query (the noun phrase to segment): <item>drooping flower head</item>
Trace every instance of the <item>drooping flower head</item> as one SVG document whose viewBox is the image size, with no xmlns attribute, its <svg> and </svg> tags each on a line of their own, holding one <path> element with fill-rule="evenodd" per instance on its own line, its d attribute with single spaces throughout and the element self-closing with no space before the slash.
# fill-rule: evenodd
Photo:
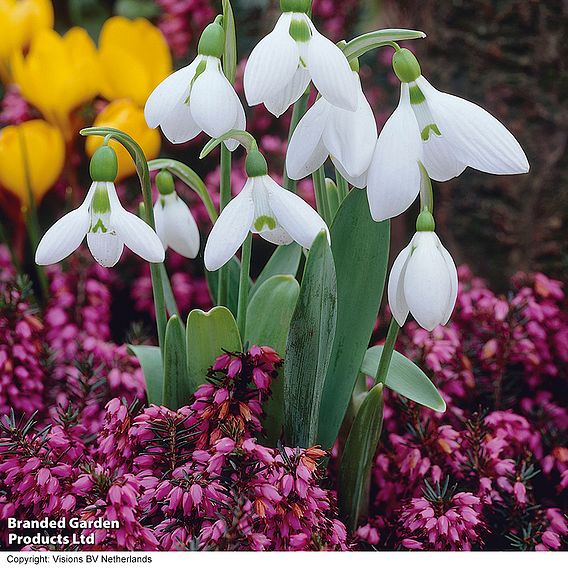
<svg viewBox="0 0 568 568">
<path fill-rule="evenodd" d="M 372 217 L 379 221 L 399 215 L 410 206 L 418 194 L 420 186 L 420 163 L 424 166 L 429 176 L 436 181 L 446 181 L 461 174 L 467 166 L 492 174 L 516 174 L 529 172 L 529 165 L 523 150 L 512 134 L 494 117 L 477 105 L 455 96 L 438 91 L 422 76 L 420 67 L 414 55 L 408 49 L 400 49 L 393 55 L 393 69 L 401 81 L 401 95 L 398 107 L 388 120 L 380 133 L 368 175 L 368 196 Z"/>
<path fill-rule="evenodd" d="M 280 116 L 303 94 L 311 80 L 322 96 L 330 103 L 341 108 L 353 111 L 357 109 L 358 100 L 357 83 L 346 58 L 337 46 L 318 32 L 307 13 L 311 4 L 310 0 L 281 0 L 280 4 L 283 13 L 277 22 L 273 31 L 260 41 L 253 50 L 247 62 L 244 75 L 244 89 L 248 103 L 252 106 L 263 103 L 270 112 L 276 116 Z"/>
<path fill-rule="evenodd" d="M 193 139 L 202 131 L 215 139 L 233 129 L 244 130 L 246 125 L 246 117 L 241 103 L 233 87 L 223 73 L 221 59 L 224 49 L 225 35 L 221 24 L 216 20 L 205 28 L 198 45 L 198 54 L 192 63 L 169 76 L 156 87 L 146 102 L 145 111 L 146 120 L 151 129 L 160 126 L 166 137 L 173 143 L 182 143 Z M 228 140 L 224 143 L 233 151 L 239 144 L 234 140 Z"/>
<path fill-rule="evenodd" d="M 178 196 L 172 175 L 167 170 L 161 170 L 156 177 L 156 186 L 160 195 L 154 205 L 154 215 L 157 233 L 165 249 L 169 247 L 186 258 L 195 258 L 199 252 L 200 238 L 197 224 L 185 202 Z"/>
<path fill-rule="evenodd" d="M 348 181 L 357 187 L 362 188 L 366 186 L 367 172 L 375 148 L 377 137 L 377 129 L 373 112 L 362 90 L 358 72 L 358 64 L 356 60 L 351 63 L 357 90 L 357 110 L 348 110 L 332 104 L 321 96 L 301 119 L 294 131 L 289 144 L 286 159 L 286 167 L 288 175 L 291 179 L 301 179 L 312 173 L 322 165 L 329 156 L 337 169 Z"/>
<path fill-rule="evenodd" d="M 205 264 L 208 270 L 215 271 L 229 261 L 244 241 L 249 232 L 256 233 L 269 242 L 279 245 L 284 245 L 295 241 L 305 248 L 309 248 L 320 231 L 324 231 L 329 235 L 328 228 L 319 214 L 297 195 L 281 187 L 269 176 L 266 161 L 259 151 L 254 148 L 249 152 L 246 162 L 246 170 L 248 178 L 242 190 L 223 210 L 211 232 L 205 248 Z"/>
<path fill-rule="evenodd" d="M 103 266 L 108 267 L 114 266 L 118 261 L 125 245 L 147 261 L 156 263 L 164 260 L 164 249 L 159 238 L 149 225 L 135 215 L 125 210 L 120 203 L 113 181 L 117 174 L 117 159 L 114 150 L 108 146 L 103 146 L 96 151 L 91 160 L 90 172 L 93 182 L 84 201 L 80 207 L 68 213 L 50 228 L 40 242 L 36 251 L 36 263 L 42 265 L 54 264 L 62 260 L 78 248 L 86 234 L 88 246 L 96 261 Z"/>
<path fill-rule="evenodd" d="M 410 311 L 421 327 L 431 331 L 438 325 L 447 323 L 455 305 L 458 287 L 457 271 L 450 253 L 444 248 L 434 230 L 434 219 L 426 209 L 419 216 L 417 222 L 417 231 L 408 246 L 400 252 L 394 263 L 389 277 L 388 288 L 389 303 L 393 316 L 399 325 L 403 326 Z"/>
</svg>

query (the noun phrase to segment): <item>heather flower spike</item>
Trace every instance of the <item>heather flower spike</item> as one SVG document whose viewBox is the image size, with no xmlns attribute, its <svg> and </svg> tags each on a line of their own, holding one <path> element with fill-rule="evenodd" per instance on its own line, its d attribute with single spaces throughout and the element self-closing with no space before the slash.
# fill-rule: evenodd
<svg viewBox="0 0 568 568">
<path fill-rule="evenodd" d="M 312 173 L 320 167 L 329 155 L 337 170 L 353 185 L 360 188 L 366 187 L 367 172 L 375 148 L 377 137 L 377 128 L 372 110 L 362 90 L 358 72 L 358 62 L 354 59 L 351 63 L 357 90 L 357 108 L 353 111 L 332 105 L 324 98 L 319 98 L 300 120 L 291 138 L 286 157 L 286 165 L 288 176 L 292 179 L 300 179 Z"/>
<path fill-rule="evenodd" d="M 311 79 L 324 99 L 335 106 L 352 111 L 356 110 L 358 101 L 357 82 L 343 53 L 336 45 L 318 32 L 307 14 L 311 4 L 310 0 L 281 0 L 280 4 L 283 13 L 277 22 L 273 31 L 260 41 L 253 50 L 247 62 L 244 74 L 244 88 L 247 101 L 252 106 L 263 103 L 270 112 L 276 116 L 283 114 L 305 91 Z"/>
<path fill-rule="evenodd" d="M 154 205 L 154 214 L 156 231 L 165 249 L 169 247 L 181 255 L 188 258 L 195 258 L 199 252 L 200 240 L 199 230 L 189 208 L 176 192 L 173 177 L 167 170 L 161 170 L 156 177 L 156 186 L 159 192 L 159 196 Z"/>
<path fill-rule="evenodd" d="M 249 231 L 256 233 L 269 242 L 280 245 L 288 244 L 294 241 L 308 249 L 320 231 L 324 230 L 329 235 L 328 228 L 319 214 L 297 195 L 279 186 L 269 175 L 266 160 L 254 145 L 249 152 L 246 161 L 247 180 L 242 190 L 222 211 L 209 236 L 205 249 L 205 266 L 210 271 L 216 270 L 229 261 L 244 241 Z"/>
<path fill-rule="evenodd" d="M 124 245 L 149 262 L 157 263 L 164 261 L 164 249 L 157 235 L 148 224 L 123 208 L 119 201 L 113 181 L 117 174 L 117 159 L 114 150 L 109 146 L 104 145 L 97 150 L 91 159 L 90 171 L 93 182 L 81 206 L 65 215 L 50 228 L 39 243 L 36 253 L 36 263 L 40 265 L 54 264 L 61 261 L 78 248 L 86 235 L 88 246 L 96 261 L 104 267 L 112 267 L 117 263 L 122 253 Z"/>
<path fill-rule="evenodd" d="M 529 166 L 525 153 L 513 135 L 495 118 L 479 106 L 461 98 L 436 90 L 421 74 L 420 66 L 414 55 L 408 49 L 398 49 L 393 56 L 393 69 L 401 81 L 401 93 L 399 105 L 380 133 L 368 175 L 368 193 L 371 212 L 374 219 L 379 221 L 399 215 L 409 207 L 418 194 L 420 183 L 420 173 L 419 162 L 423 164 L 431 178 L 437 181 L 446 181 L 461 174 L 467 166 L 492 174 L 518 174 L 528 172 Z"/>
<path fill-rule="evenodd" d="M 426 208 L 418 216 L 416 227 L 417 231 L 408 246 L 399 253 L 392 267 L 388 284 L 388 298 L 391 311 L 399 326 L 403 326 L 410 312 L 421 327 L 429 331 L 440 325 L 445 325 L 451 316 L 457 298 L 458 284 L 457 270 L 450 253 L 444 248 L 435 232 L 434 218 Z"/>
<path fill-rule="evenodd" d="M 205 28 L 199 42 L 197 56 L 191 64 L 173 73 L 157 86 L 147 100 L 144 111 L 147 124 L 152 128 L 160 126 L 165 136 L 173 143 L 182 143 L 193 139 L 202 131 L 216 139 L 232 129 L 244 130 L 246 126 L 246 119 L 243 107 L 233 87 L 223 73 L 221 62 L 225 40 L 225 34 L 218 18 Z M 232 151 L 238 146 L 238 141 L 226 139 L 225 144 Z"/>
</svg>

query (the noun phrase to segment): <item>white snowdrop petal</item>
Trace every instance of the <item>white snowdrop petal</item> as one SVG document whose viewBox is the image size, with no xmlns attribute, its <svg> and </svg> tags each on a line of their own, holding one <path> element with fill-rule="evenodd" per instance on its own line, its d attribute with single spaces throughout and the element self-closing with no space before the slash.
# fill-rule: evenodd
<svg viewBox="0 0 568 568">
<path fill-rule="evenodd" d="M 424 152 L 423 163 L 429 175 L 429 177 L 437 181 L 446 181 L 458 176 L 464 171 L 467 166 L 458 160 L 455 155 L 452 145 L 448 138 L 444 136 L 440 136 L 430 133 L 429 139 L 423 143 L 423 148 Z"/>
<path fill-rule="evenodd" d="M 123 242 L 116 232 L 110 230 L 105 233 L 98 231 L 94 233 L 90 232 L 87 235 L 87 243 L 93 257 L 101 266 L 108 268 L 115 266 L 121 257 L 124 246 Z"/>
<path fill-rule="evenodd" d="M 481 107 L 467 100 L 439 91 L 432 87 L 423 76 L 416 81 L 426 97 L 428 104 L 443 137 L 447 138 L 458 161 L 481 171 L 494 174 L 516 174 L 528 172 L 529 166 L 527 158 L 519 143 L 503 124 Z"/>
<path fill-rule="evenodd" d="M 323 133 L 323 141 L 331 156 L 337 160 L 351 177 L 359 177 L 368 170 L 374 151 L 377 139 L 377 129 L 374 115 L 368 102 L 363 93 L 357 76 L 353 73 L 358 85 L 358 105 L 356 111 L 347 111 L 338 107 L 333 107 Z"/>
<path fill-rule="evenodd" d="M 150 95 L 146 103 L 144 110 L 145 119 L 150 128 L 154 128 L 161 124 L 176 107 L 181 102 L 186 98 L 189 91 L 189 86 L 201 58 L 199 57 L 188 66 L 182 68 L 170 75 L 159 84 Z"/>
<path fill-rule="evenodd" d="M 185 203 L 175 192 L 166 196 L 166 202 L 164 210 L 165 228 L 165 232 L 168 246 L 181 255 L 187 258 L 195 258 L 199 252 L 200 238 L 198 227 L 194 218 L 189 208 Z"/>
<path fill-rule="evenodd" d="M 225 207 L 214 225 L 206 243 L 204 255 L 204 260 L 207 270 L 214 271 L 218 269 L 231 259 L 243 242 L 251 228 L 254 215 L 254 204 L 252 198 L 252 180 L 249 179 L 239 194 Z"/>
<path fill-rule="evenodd" d="M 156 263 L 163 262 L 165 255 L 164 247 L 160 239 L 154 230 L 144 221 L 135 215 L 125 210 L 120 203 L 115 187 L 113 183 L 107 182 L 106 185 L 111 209 L 109 225 L 111 229 L 115 231 L 118 236 L 125 245 L 136 254 L 149 262 Z"/>
<path fill-rule="evenodd" d="M 327 101 L 336 106 L 352 111 L 356 110 L 358 102 L 357 85 L 355 78 L 348 62 L 342 51 L 335 44 L 318 32 L 312 24 L 311 26 L 312 36 L 309 42 L 307 54 L 309 73 L 316 88 Z"/>
<path fill-rule="evenodd" d="M 258 233 L 261 237 L 270 242 L 276 245 L 286 245 L 292 243 L 293 241 L 292 237 L 281 227 L 276 227 L 275 229 L 269 230 L 263 230 Z"/>
<path fill-rule="evenodd" d="M 373 220 L 380 221 L 394 217 L 404 212 L 416 198 L 419 192 L 421 175 L 418 162 L 423 160 L 423 152 L 419 129 L 410 104 L 408 85 L 404 82 L 401 86 L 401 98 L 397 108 L 385 124 L 379 136 L 369 170 L 367 183 L 369 204 Z"/>
<path fill-rule="evenodd" d="M 89 207 L 96 188 L 96 182 L 93 182 L 90 187 L 84 200 L 80 207 L 66 214 L 53 225 L 45 234 L 41 240 L 36 250 L 35 261 L 38 265 L 47 265 L 57 263 L 65 258 L 79 247 L 88 231 L 90 223 Z"/>
<path fill-rule="evenodd" d="M 444 325 L 448 322 L 452 314 L 456 302 L 458 291 L 458 276 L 456 267 L 452 257 L 448 250 L 442 245 L 438 237 L 438 247 L 445 262 L 451 285 L 451 289 L 443 319 L 441 323 Z"/>
<path fill-rule="evenodd" d="M 180 99 L 176 104 L 168 115 L 162 121 L 160 125 L 164 134 L 169 141 L 175 144 L 186 142 L 196 137 L 202 130 L 200 126 L 196 123 L 191 114 L 189 105 L 185 101 L 185 99 Z"/>
<path fill-rule="evenodd" d="M 299 51 L 296 43 L 288 32 L 292 15 L 284 12 L 280 17 L 273 31 L 261 40 L 252 51 L 246 63 L 243 80 L 245 95 L 248 103 L 251 107 L 264 101 L 268 98 L 272 97 L 285 88 L 292 79 L 299 65 Z"/>
<path fill-rule="evenodd" d="M 220 61 L 216 58 L 208 58 L 206 69 L 198 76 L 193 85 L 191 92 L 189 103 L 190 112 L 196 124 L 211 137 L 216 138 L 221 136 L 232 129 L 238 117 L 239 100 L 234 98 L 234 89 L 221 70 Z"/>
<path fill-rule="evenodd" d="M 420 326 L 430 331 L 443 322 L 447 309 L 448 299 L 451 294 L 451 281 L 444 258 L 437 247 L 437 238 L 434 233 L 426 232 L 418 232 L 413 239 L 414 249 L 407 264 L 404 279 L 404 294 L 409 310 Z"/>
<path fill-rule="evenodd" d="M 324 99 L 319 99 L 305 114 L 296 126 L 289 143 L 286 156 L 286 170 L 289 177 L 296 180 L 304 178 L 320 167 L 328 156 L 328 152 L 323 144 L 322 137 L 331 107 Z"/>
<path fill-rule="evenodd" d="M 246 130 L 246 115 L 242 104 L 236 92 L 232 88 L 232 92 L 236 100 L 235 102 L 237 106 L 237 115 L 235 123 L 231 129 L 234 130 Z M 229 139 L 224 141 L 225 145 L 231 152 L 235 150 L 239 145 L 238 141 L 234 139 Z"/>
<path fill-rule="evenodd" d="M 268 192 L 270 206 L 275 216 L 278 223 L 290 236 L 295 241 L 305 248 L 309 248 L 320 231 L 325 230 L 329 238 L 329 231 L 326 224 L 316 211 L 305 202 L 302 198 L 295 194 L 284 189 L 268 176 L 263 176 L 262 179 Z"/>
<path fill-rule="evenodd" d="M 358 176 L 353 176 L 346 172 L 341 164 L 332 155 L 331 160 L 334 166 L 342 176 L 344 178 L 353 186 L 357 188 L 362 189 L 367 186 L 367 181 L 368 171 L 366 171 L 362 174 Z"/>
<path fill-rule="evenodd" d="M 412 240 L 398 255 L 395 260 L 391 269 L 388 282 L 388 302 L 393 316 L 400 327 L 404 325 L 408 316 L 409 310 L 404 294 L 404 280 L 406 269 L 412 248 Z"/>
<path fill-rule="evenodd" d="M 298 67 L 291 80 L 280 90 L 265 98 L 264 103 L 266 107 L 274 116 L 279 117 L 293 104 L 300 98 L 305 91 L 310 81 L 310 76 L 308 71 L 302 67 Z"/>
<path fill-rule="evenodd" d="M 155 227 L 156 233 L 160 239 L 165 249 L 169 246 L 168 245 L 166 234 L 166 222 L 164 208 L 162 204 L 162 199 L 161 195 L 155 203 L 153 208 L 154 212 L 154 217 Z"/>
</svg>

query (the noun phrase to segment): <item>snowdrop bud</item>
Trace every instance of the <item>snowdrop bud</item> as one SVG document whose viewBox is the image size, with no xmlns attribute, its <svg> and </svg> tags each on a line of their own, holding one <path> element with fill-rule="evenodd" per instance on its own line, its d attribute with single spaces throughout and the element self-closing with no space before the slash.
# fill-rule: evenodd
<svg viewBox="0 0 568 568">
<path fill-rule="evenodd" d="M 434 218 L 430 212 L 426 209 L 421 212 L 417 218 L 416 223 L 416 232 L 431 232 L 435 231 L 435 223 Z"/>
<path fill-rule="evenodd" d="M 222 57 L 224 51 L 225 39 L 225 34 L 222 26 L 216 20 L 205 28 L 199 41 L 198 48 L 198 55 L 210 56 L 218 58 Z"/>
<path fill-rule="evenodd" d="M 118 171 L 118 161 L 114 149 L 107 145 L 103 145 L 95 151 L 91 159 L 89 169 L 91 177 L 93 181 L 112 182 L 116 179 Z"/>
<path fill-rule="evenodd" d="M 311 4 L 311 0 L 280 0 L 280 5 L 282 12 L 306 13 L 309 11 Z"/>
<path fill-rule="evenodd" d="M 251 149 L 247 156 L 245 166 L 247 177 L 252 178 L 267 175 L 268 171 L 267 163 L 263 155 L 256 149 Z"/>
<path fill-rule="evenodd" d="M 167 195 L 173 193 L 175 190 L 175 185 L 173 177 L 169 171 L 165 170 L 161 170 L 156 176 L 155 182 L 158 190 L 161 195 Z"/>
<path fill-rule="evenodd" d="M 414 55 L 410 50 L 404 48 L 395 52 L 392 59 L 392 66 L 395 73 L 401 82 L 408 83 L 415 81 L 421 74 L 421 70 L 418 61 Z"/>
</svg>

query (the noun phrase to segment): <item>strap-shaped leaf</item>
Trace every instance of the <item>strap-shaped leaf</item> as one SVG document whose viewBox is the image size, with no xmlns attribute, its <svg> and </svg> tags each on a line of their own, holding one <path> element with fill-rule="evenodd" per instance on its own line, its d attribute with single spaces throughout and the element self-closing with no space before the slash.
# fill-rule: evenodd
<svg viewBox="0 0 568 568">
<path fill-rule="evenodd" d="M 247 311 L 247 322 L 245 338 L 250 345 L 266 345 L 275 349 L 280 355 L 284 357 L 289 328 L 300 290 L 300 286 L 294 277 L 289 275 L 277 275 L 269 278 L 259 286 L 255 295 L 250 302 Z M 284 393 L 283 376 L 281 372 L 279 377 L 273 381 L 271 389 L 273 393 L 264 408 L 266 417 L 263 423 L 268 444 L 274 446 L 281 434 L 283 419 Z"/>
<path fill-rule="evenodd" d="M 175 411 L 189 402 L 190 395 L 193 393 L 189 381 L 186 357 L 186 350 L 185 331 L 182 323 L 179 317 L 174 315 L 169 320 L 166 327 L 164 355 L 164 374 L 163 397 L 163 405 Z"/>
<path fill-rule="evenodd" d="M 234 256 L 223 268 L 227 273 L 227 283 L 228 289 L 227 306 L 236 317 L 238 306 L 238 298 L 240 274 L 240 261 Z M 219 271 L 210 272 L 205 269 L 206 278 L 211 298 L 213 303 L 217 303 L 219 283 Z"/>
<path fill-rule="evenodd" d="M 271 277 L 277 275 L 288 275 L 295 276 L 298 269 L 302 253 L 300 245 L 294 242 L 288 245 L 278 246 L 266 264 L 255 282 L 248 293 L 251 299 L 262 284 Z"/>
<path fill-rule="evenodd" d="M 420 368 L 399 352 L 394 350 L 385 385 L 389 388 L 411 400 L 439 412 L 443 412 L 447 409 L 445 402 L 434 385 Z M 383 347 L 384 346 L 375 346 L 368 349 L 361 366 L 361 372 L 369 376 L 375 377 Z"/>
<path fill-rule="evenodd" d="M 223 26 L 225 33 L 225 46 L 223 58 L 223 70 L 225 75 L 231 84 L 235 83 L 237 60 L 237 51 L 235 25 L 233 13 L 230 1 L 228 0 L 222 0 L 223 18 Z"/>
<path fill-rule="evenodd" d="M 345 56 L 350 60 L 356 58 L 373 49 L 387 45 L 391 42 L 425 38 L 426 34 L 422 31 L 403 29 L 383 29 L 364 34 L 355 38 L 342 47 Z"/>
<path fill-rule="evenodd" d="M 338 502 L 341 516 L 350 530 L 354 531 L 357 527 L 360 519 L 366 512 L 369 498 L 367 487 L 373 458 L 380 438 L 383 420 L 383 405 L 382 384 L 377 384 L 367 394 L 355 418 L 345 445 L 340 466 L 338 484 Z"/>
<path fill-rule="evenodd" d="M 230 311 L 223 306 L 218 306 L 207 312 L 197 309 L 191 311 L 187 319 L 186 334 L 187 360 L 190 389 L 192 394 L 206 379 L 207 371 L 218 356 L 222 355 L 224 351 L 242 351 L 242 343 L 234 317 Z"/>
<path fill-rule="evenodd" d="M 331 228 L 331 239 L 337 277 L 337 292 L 338 298 L 336 331 L 332 354 L 325 382 L 320 412 L 320 425 L 318 441 L 324 448 L 330 448 L 336 439 L 349 402 L 361 363 L 369 344 L 382 296 L 386 274 L 389 249 L 389 221 L 375 223 L 370 216 L 365 191 L 352 190 L 341 204 Z"/>
<path fill-rule="evenodd" d="M 150 171 L 166 169 L 177 177 L 197 193 L 207 210 L 211 220 L 214 223 L 218 216 L 217 211 L 205 184 L 199 175 L 195 171 L 185 164 L 176 160 L 167 158 L 158 158 L 147 163 Z"/>
<path fill-rule="evenodd" d="M 285 396 L 284 421 L 286 443 L 291 446 L 309 447 L 317 442 L 321 396 L 330 358 L 335 331 L 337 295 L 335 270 L 333 258 L 326 234 L 322 231 L 314 240 L 307 259 L 298 300 L 292 319 L 287 342 L 286 355 L 284 392 Z"/>
<path fill-rule="evenodd" d="M 161 405 L 163 400 L 163 383 L 164 371 L 160 348 L 156 346 L 138 345 L 132 345 L 128 344 L 128 349 L 133 355 L 137 357 L 143 372 L 146 385 L 146 391 L 149 404 Z"/>
</svg>

